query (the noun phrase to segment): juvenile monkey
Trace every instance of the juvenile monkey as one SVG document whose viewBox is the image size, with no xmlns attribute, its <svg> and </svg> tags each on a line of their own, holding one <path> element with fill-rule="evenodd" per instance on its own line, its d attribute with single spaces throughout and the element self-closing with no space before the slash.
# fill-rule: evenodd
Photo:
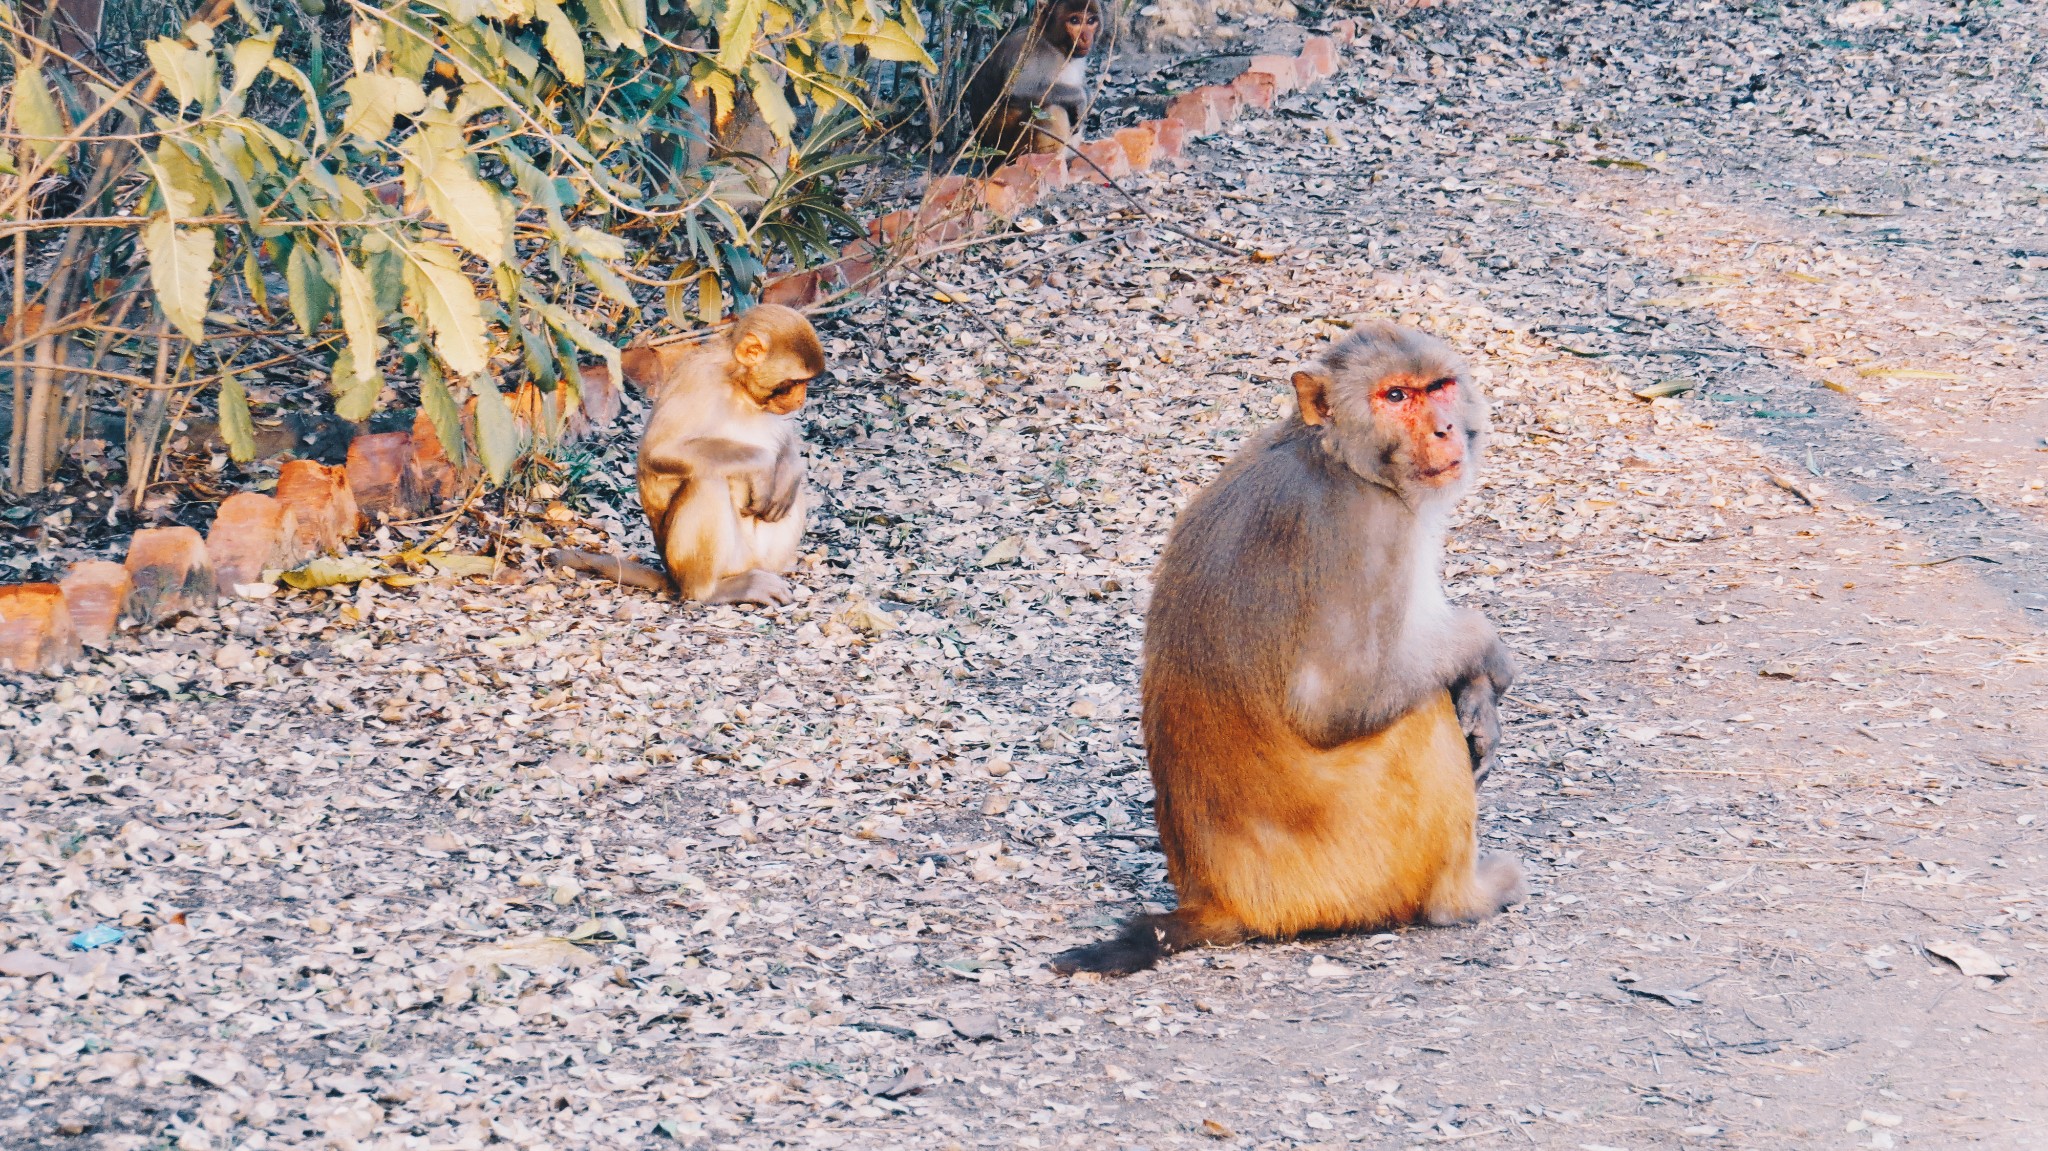
<svg viewBox="0 0 2048 1151">
<path fill-rule="evenodd" d="M 793 598 L 781 573 L 795 566 L 806 515 L 805 468 L 793 413 L 805 402 L 808 382 L 825 371 L 823 350 L 811 325 L 798 311 L 764 303 L 739 316 L 728 331 L 684 355 L 665 356 L 647 349 L 632 355 L 629 371 L 655 399 L 638 455 L 637 488 L 667 573 L 618 557 L 562 550 L 549 553 L 552 562 L 657 592 L 673 587 L 684 600 L 784 604 Z"/>
<path fill-rule="evenodd" d="M 1087 109 L 1087 59 L 1102 24 L 1097 0 L 1041 0 L 1029 23 L 1005 36 L 969 80 L 964 98 L 976 140 L 1007 155 L 1059 152 L 1078 131 Z"/>
<path fill-rule="evenodd" d="M 1479 612 L 1449 606 L 1438 581 L 1445 517 L 1474 479 L 1487 427 L 1485 401 L 1463 365 L 1444 343 L 1411 329 L 1376 321 L 1356 328 L 1294 377 L 1299 412 L 1255 438 L 1180 516 L 1158 568 L 1145 637 L 1142 723 L 1155 792 L 1155 819 L 1180 907 L 1169 914 L 1136 917 L 1114 938 L 1055 956 L 1053 970 L 1128 974 L 1185 948 L 1418 921 L 1443 924 L 1485 917 L 1520 897 L 1520 868 L 1504 856 L 1477 857 L 1475 780 L 1489 767 L 1498 735 L 1497 700 L 1514 678 L 1509 653 Z"/>
</svg>

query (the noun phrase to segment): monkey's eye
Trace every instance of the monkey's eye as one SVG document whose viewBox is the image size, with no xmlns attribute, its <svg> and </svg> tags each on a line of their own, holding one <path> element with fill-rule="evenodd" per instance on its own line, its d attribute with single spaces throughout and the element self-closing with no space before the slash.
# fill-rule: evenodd
<svg viewBox="0 0 2048 1151">
<path fill-rule="evenodd" d="M 1385 399 L 1390 403 L 1398 405 L 1405 402 L 1408 397 L 1407 389 L 1399 388 L 1391 388 L 1385 394 Z"/>
</svg>

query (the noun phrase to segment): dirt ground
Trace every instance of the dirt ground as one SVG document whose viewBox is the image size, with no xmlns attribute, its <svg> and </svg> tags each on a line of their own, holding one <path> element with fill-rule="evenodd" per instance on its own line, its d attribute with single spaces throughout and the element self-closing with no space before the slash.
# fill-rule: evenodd
<svg viewBox="0 0 2048 1151">
<path fill-rule="evenodd" d="M 1565 1149 L 2048 1146 L 2048 752 L 2048 405 L 2041 391 L 2048 234 L 2041 7 L 1472 4 L 1383 27 L 1340 78 L 1193 148 L 1189 167 L 1117 194 L 1081 191 L 824 329 L 840 380 L 809 405 L 815 550 L 790 609 L 704 610 L 541 573 L 526 557 L 548 539 L 645 547 L 627 491 L 629 438 L 586 460 L 569 492 L 529 491 L 536 519 L 486 517 L 512 562 L 497 580 L 275 596 L 120 644 L 71 681 L 12 683 L 0 719 L 0 1143 L 19 1148 L 1069 1148 L 1548 1147 Z M 1522 660 L 1503 761 L 1481 793 L 1481 841 L 1526 861 L 1530 899 L 1487 923 L 1205 951 L 1117 983 L 1055 978 L 1042 961 L 1146 903 L 1169 904 L 1134 717 L 1146 577 L 1174 512 L 1252 430 L 1286 410 L 1288 369 L 1361 315 L 1403 317 L 1466 351 L 1496 400 L 1488 476 L 1453 532 L 1449 588 L 1494 617 Z M 1258 256 L 1196 246 L 1177 227 Z"/>
</svg>

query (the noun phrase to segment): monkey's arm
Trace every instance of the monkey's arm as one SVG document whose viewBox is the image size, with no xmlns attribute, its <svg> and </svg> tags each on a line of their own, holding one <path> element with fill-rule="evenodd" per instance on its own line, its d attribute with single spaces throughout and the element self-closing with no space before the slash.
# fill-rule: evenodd
<svg viewBox="0 0 2048 1151">
<path fill-rule="evenodd" d="M 760 502 L 757 508 L 742 508 L 743 512 L 759 520 L 778 523 L 789 515 L 802 485 L 804 471 L 799 440 L 792 434 L 784 442 L 775 459 L 765 487 L 758 490 L 757 498 Z"/>
<path fill-rule="evenodd" d="M 1314 746 L 1328 748 L 1377 733 L 1422 703 L 1432 692 L 1451 690 L 1479 770 L 1482 754 L 1488 767 L 1499 729 L 1494 702 L 1513 680 L 1512 662 L 1490 623 L 1475 610 L 1457 609 L 1425 633 L 1357 634 L 1357 627 L 1317 628 L 1289 677 L 1287 710 L 1300 735 Z"/>
<path fill-rule="evenodd" d="M 643 445 L 640 461 L 641 472 L 656 472 L 676 476 L 691 486 L 717 480 L 740 481 L 746 493 L 739 510 L 748 515 L 766 519 L 757 510 L 765 504 L 764 495 L 770 491 L 778 456 L 768 448 L 719 437 L 701 437 L 657 442 L 651 439 Z"/>
</svg>

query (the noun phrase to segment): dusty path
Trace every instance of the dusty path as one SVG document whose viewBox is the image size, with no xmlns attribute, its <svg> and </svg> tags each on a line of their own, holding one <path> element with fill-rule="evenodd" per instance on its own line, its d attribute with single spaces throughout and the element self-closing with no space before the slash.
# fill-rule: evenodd
<svg viewBox="0 0 2048 1151">
<path fill-rule="evenodd" d="M 948 303 L 907 291 L 827 332 L 847 383 L 814 401 L 813 467 L 827 498 L 803 602 L 779 613 L 705 612 L 574 582 L 474 583 L 250 604 L 110 654 L 87 680 L 13 685 L 0 784 L 0 964 L 59 956 L 55 975 L 0 979 L 0 1142 L 9 1147 L 1148 1147 L 2036 1147 L 2048 1145 L 2045 600 L 2042 191 L 2039 4 L 2018 4 L 1962 29 L 1835 30 L 1805 6 L 1758 17 L 1676 8 L 1463 9 L 1412 20 L 1370 65 L 1199 148 L 1196 165 L 1142 194 L 1279 259 L 1234 263 L 1130 229 L 1082 248 L 1071 229 L 1121 202 L 1073 197 L 1040 233 L 943 270 Z M 1149 830 L 1132 695 L 1147 572 L 1175 509 L 1251 429 L 1281 411 L 1286 369 L 1357 314 L 1403 316 L 1449 337 L 1483 366 L 1497 401 L 1493 475 L 1456 532 L 1454 594 L 1491 612 L 1524 658 L 1506 761 L 1482 795 L 1484 839 L 1530 862 L 1530 903 L 1479 927 L 1235 948 L 1110 985 L 1054 979 L 1040 960 L 1167 890 Z M 548 531 L 631 537 L 616 447 Z M 2004 974 L 1971 978 L 1925 949 L 1975 946 Z M 80 955 L 66 941 L 94 925 L 124 925 L 125 941 Z M 1697 389 L 1651 405 L 1630 392 L 1681 377 Z"/>
</svg>

